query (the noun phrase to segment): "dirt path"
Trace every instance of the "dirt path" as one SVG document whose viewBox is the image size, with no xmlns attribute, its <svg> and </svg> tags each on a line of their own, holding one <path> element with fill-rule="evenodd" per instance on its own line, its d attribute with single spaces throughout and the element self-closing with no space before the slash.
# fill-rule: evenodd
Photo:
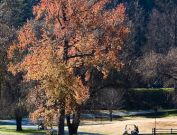
<svg viewBox="0 0 177 135">
<path fill-rule="evenodd" d="M 126 124 L 136 124 L 139 128 L 140 133 L 143 134 L 151 134 L 152 132 L 152 128 L 154 128 L 155 124 L 155 119 L 153 118 L 148 118 L 135 117 L 131 118 L 127 118 L 120 120 L 111 122 L 107 121 L 102 122 L 92 121 L 84 121 L 82 122 L 83 126 L 80 126 L 79 129 L 80 132 L 86 132 L 92 134 L 94 133 L 100 135 L 121 135 L 123 132 Z M 165 129 L 164 128 L 168 129 L 173 128 L 177 129 L 177 117 L 170 117 L 166 118 L 157 118 L 157 123 L 156 127 Z"/>
</svg>

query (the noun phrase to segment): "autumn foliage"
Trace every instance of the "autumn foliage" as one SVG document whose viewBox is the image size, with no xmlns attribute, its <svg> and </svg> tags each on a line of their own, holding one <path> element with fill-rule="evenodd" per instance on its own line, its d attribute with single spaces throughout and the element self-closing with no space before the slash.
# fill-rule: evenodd
<svg viewBox="0 0 177 135">
<path fill-rule="evenodd" d="M 129 29 L 126 24 L 125 8 L 123 4 L 118 5 L 115 9 L 107 9 L 106 5 L 111 1 L 107 0 L 101 0 L 97 1 L 87 0 L 42 0 L 38 5 L 34 7 L 33 12 L 35 16 L 34 20 L 29 21 L 23 26 L 19 32 L 18 41 L 13 44 L 9 49 L 8 54 L 10 61 L 9 66 L 9 70 L 13 72 L 14 74 L 20 71 L 24 71 L 26 73 L 25 77 L 26 81 L 35 80 L 39 81 L 39 85 L 29 94 L 32 97 L 30 101 L 34 102 L 36 106 L 36 111 L 31 116 L 32 118 L 41 117 L 46 117 L 46 122 L 49 118 L 53 119 L 53 115 L 58 113 L 59 106 L 63 105 L 66 110 L 66 113 L 71 113 L 74 109 L 76 104 L 82 104 L 88 99 L 89 95 L 88 89 L 82 83 L 79 77 L 75 77 L 73 74 L 73 69 L 77 67 L 83 66 L 87 67 L 88 72 L 90 67 L 95 67 L 106 75 L 111 68 L 115 68 L 119 69 L 123 66 L 119 58 L 119 51 L 123 48 L 124 40 L 129 32 Z"/>
<path fill-rule="evenodd" d="M 65 108 L 66 112 L 64 113 L 69 114 L 70 114 L 74 111 L 77 106 L 82 104 L 83 103 L 87 100 L 89 96 L 88 89 L 84 86 L 83 85 L 80 79 L 72 75 L 71 73 L 67 72 L 69 70 L 67 70 L 65 65 L 60 63 L 54 70 L 57 70 L 51 72 L 52 74 L 46 76 L 46 78 L 40 81 L 40 85 L 33 90 L 29 95 L 29 100 L 33 102 L 37 108 L 37 110 L 32 113 L 31 116 L 32 120 L 34 121 L 39 118 L 44 118 L 46 124 L 48 125 L 52 124 L 51 122 L 57 119 L 58 114 L 58 110 L 62 107 Z"/>
</svg>

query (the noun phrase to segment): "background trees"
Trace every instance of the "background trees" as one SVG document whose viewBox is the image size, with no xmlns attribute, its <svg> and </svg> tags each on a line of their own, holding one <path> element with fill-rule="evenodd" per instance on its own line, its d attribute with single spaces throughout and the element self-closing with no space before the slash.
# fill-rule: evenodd
<svg viewBox="0 0 177 135">
<path fill-rule="evenodd" d="M 157 76 L 157 75 L 163 80 L 164 84 L 164 86 L 169 87 L 175 87 L 176 75 L 176 55 L 177 53 L 176 48 L 173 48 L 168 51 L 168 54 L 161 54 L 152 52 L 145 55 L 141 60 L 140 64 L 137 69 L 137 71 L 142 73 L 145 79 L 151 79 Z"/>
<path fill-rule="evenodd" d="M 149 24 L 148 24 L 147 43 L 146 49 L 147 47 L 149 51 L 150 50 L 153 50 L 158 53 L 167 53 L 170 48 L 172 47 L 176 47 L 176 40 L 177 42 L 176 35 L 177 24 L 176 21 L 177 15 L 176 2 L 172 0 L 168 1 L 160 1 L 156 0 L 155 2 L 155 6 L 156 6 L 153 10 L 151 15 Z"/>
<path fill-rule="evenodd" d="M 139 86 L 144 85 L 142 81 L 140 81 L 141 76 L 135 72 L 135 64 L 138 58 L 144 54 L 143 50 L 146 40 L 146 32 L 145 32 L 147 28 L 146 27 L 146 19 L 148 15 L 148 13 L 143 6 L 142 6 L 140 1 L 136 0 L 135 1 L 127 2 L 127 9 L 126 13 L 128 14 L 128 23 L 130 27 L 131 31 L 131 32 L 125 42 L 125 45 L 121 54 L 121 57 L 124 64 L 124 66 L 119 74 L 120 81 L 122 81 L 123 79 L 124 86 L 129 87 L 135 87 Z"/>
<path fill-rule="evenodd" d="M 30 18 L 32 14 L 32 7 L 33 3 L 29 3 L 29 1 L 14 0 L 14 1 L 5 0 L 1 0 L 0 3 L 0 30 L 1 28 L 0 37 L 0 48 L 1 74 L 1 78 L 0 82 L 1 86 L 0 93 L 1 97 L 0 98 L 0 105 L 2 109 L 1 108 L 0 114 L 3 115 L 5 114 L 12 117 L 16 118 L 17 124 L 17 131 L 23 130 L 22 129 L 21 125 L 22 117 L 25 113 L 26 115 L 25 98 L 28 88 L 24 89 L 24 86 L 22 82 L 22 73 L 18 73 L 17 75 L 13 75 L 8 71 L 7 66 L 8 64 L 7 51 L 10 46 L 14 40 L 16 40 L 17 35 L 17 31 L 19 27 L 20 26 L 25 22 L 26 22 L 27 18 Z"/>
<path fill-rule="evenodd" d="M 107 87 L 102 89 L 97 92 L 97 96 L 95 98 L 94 103 L 95 101 L 98 107 L 99 105 L 99 108 L 105 109 L 109 111 L 109 116 L 111 122 L 113 118 L 113 111 L 114 109 L 118 109 L 123 108 L 125 101 L 125 90 L 124 90 L 121 88 L 115 88 Z"/>
<path fill-rule="evenodd" d="M 162 87 L 166 82 L 164 76 L 162 77 L 161 70 L 164 68 L 170 67 L 171 68 L 174 66 L 169 63 L 169 56 L 171 57 L 175 57 L 176 53 L 175 55 L 174 53 L 176 49 L 176 26 L 177 28 L 176 21 L 176 2 L 172 0 L 170 1 L 157 1 L 159 0 L 155 1 L 155 6 L 150 17 L 150 20 L 148 24 L 147 41 L 144 50 L 145 53 L 143 57 L 146 59 L 143 59 L 147 62 L 150 62 L 147 68 L 150 67 L 156 71 L 153 79 L 149 80 L 149 84 Z M 139 64 L 144 67 L 141 63 L 143 62 L 141 61 L 140 60 Z M 158 66 L 158 68 L 155 68 L 154 65 Z M 166 66 L 160 64 L 165 64 L 165 62 L 167 67 Z M 152 71 L 147 74 L 152 74 Z M 159 57 L 161 57 L 161 60 L 159 60 Z M 171 63 L 175 63 L 174 61 Z M 142 74 L 144 74 L 143 71 Z M 152 58 L 151 60 L 149 59 Z M 163 63 L 162 61 L 163 58 Z"/>
<path fill-rule="evenodd" d="M 7 25 L 16 27 L 16 28 L 20 26 L 29 19 L 32 15 L 32 6 L 38 1 L 36 0 L 37 1 L 29 0 L 1 0 L 0 3 L 0 18 L 1 18 L 0 22 L 3 23 L 7 24 Z"/>
</svg>

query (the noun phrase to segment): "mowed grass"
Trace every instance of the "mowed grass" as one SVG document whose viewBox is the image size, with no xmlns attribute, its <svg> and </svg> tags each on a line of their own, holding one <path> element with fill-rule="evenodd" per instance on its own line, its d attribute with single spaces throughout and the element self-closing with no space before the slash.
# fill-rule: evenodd
<svg viewBox="0 0 177 135">
<path fill-rule="evenodd" d="M 172 117 L 177 116 L 177 110 L 175 109 L 171 109 L 167 110 L 158 110 L 157 112 L 144 114 L 135 115 L 133 115 L 137 117 L 138 116 L 148 118 L 156 118 L 154 117 L 159 118 Z"/>
<path fill-rule="evenodd" d="M 156 91 L 160 90 L 170 92 L 170 91 L 174 91 L 176 89 L 172 88 L 134 88 L 131 90 L 140 91 L 148 91 L 146 90 L 152 91 Z"/>
<path fill-rule="evenodd" d="M 35 135 L 39 135 L 46 134 L 46 132 L 44 131 L 31 129 L 29 128 L 23 128 L 23 131 L 19 132 L 16 132 L 16 128 L 15 130 L 16 127 L 12 125 L 0 125 L 0 134 L 7 135 L 29 135 L 27 134 L 32 135 L 32 134 Z"/>
</svg>

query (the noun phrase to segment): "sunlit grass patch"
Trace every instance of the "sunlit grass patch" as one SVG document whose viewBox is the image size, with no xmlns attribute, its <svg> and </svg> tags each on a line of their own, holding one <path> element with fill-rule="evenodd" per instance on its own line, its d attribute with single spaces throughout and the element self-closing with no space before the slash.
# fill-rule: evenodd
<svg viewBox="0 0 177 135">
<path fill-rule="evenodd" d="M 152 91 L 160 91 L 158 90 L 167 91 L 174 91 L 174 88 L 134 88 L 131 90 L 140 91 L 149 91 L 147 90 Z"/>
<path fill-rule="evenodd" d="M 19 135 L 18 134 L 24 135 L 31 134 L 35 134 L 33 135 L 37 134 L 40 135 L 38 134 L 42 135 L 40 134 L 45 134 L 45 131 L 38 130 L 27 128 L 23 128 L 23 131 L 19 132 L 16 132 L 16 127 L 11 125 L 0 125 L 0 134 L 7 135 L 17 135 L 15 134 Z"/>
</svg>

